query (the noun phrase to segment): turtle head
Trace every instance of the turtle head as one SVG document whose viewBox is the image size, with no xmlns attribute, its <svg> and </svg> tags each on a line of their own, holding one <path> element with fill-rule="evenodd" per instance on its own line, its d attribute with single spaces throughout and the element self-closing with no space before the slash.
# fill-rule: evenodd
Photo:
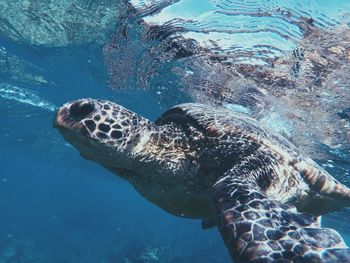
<svg viewBox="0 0 350 263">
<path fill-rule="evenodd" d="M 210 141 L 205 136 L 205 126 L 200 123 L 201 118 L 207 113 L 206 108 L 201 108 L 197 105 L 189 105 L 190 109 L 185 105 L 173 108 L 166 112 L 157 120 L 153 122 L 113 102 L 89 99 L 81 99 L 64 104 L 58 111 L 53 124 L 61 132 L 65 139 L 77 149 L 84 158 L 95 161 L 128 181 L 146 198 L 172 214 L 197 218 L 206 218 L 212 216 L 211 201 L 207 194 L 219 169 L 216 165 L 221 159 L 216 157 L 218 151 L 214 140 Z M 210 134 L 211 138 L 215 136 L 215 131 Z M 191 106 L 195 111 L 195 113 L 190 112 Z M 197 111 L 199 116 L 195 115 Z"/>
<path fill-rule="evenodd" d="M 54 127 L 58 129 L 67 141 L 80 151 L 80 153 L 84 158 L 93 160 L 110 169 L 122 169 L 130 165 L 132 158 L 132 153 L 140 141 L 142 131 L 150 126 L 151 122 L 131 111 L 115 103 L 108 101 L 89 99 L 80 99 L 65 104 L 59 109 L 54 120 Z"/>
</svg>

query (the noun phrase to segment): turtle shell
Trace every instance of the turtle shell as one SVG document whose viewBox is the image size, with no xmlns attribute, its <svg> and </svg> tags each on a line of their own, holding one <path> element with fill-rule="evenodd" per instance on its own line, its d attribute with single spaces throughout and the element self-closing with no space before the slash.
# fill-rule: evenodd
<svg viewBox="0 0 350 263">
<path fill-rule="evenodd" d="M 298 155 L 298 150 L 286 139 L 281 135 L 265 126 L 247 115 L 240 113 L 236 113 L 225 108 L 202 104 L 192 103 L 186 103 L 175 106 L 164 113 L 154 122 L 158 125 L 161 125 L 173 123 L 184 128 L 191 126 L 202 132 L 205 136 L 224 138 L 228 140 L 233 140 L 239 138 L 243 138 L 260 143 L 261 140 L 267 141 L 271 144 L 279 147 L 293 155 Z"/>
</svg>

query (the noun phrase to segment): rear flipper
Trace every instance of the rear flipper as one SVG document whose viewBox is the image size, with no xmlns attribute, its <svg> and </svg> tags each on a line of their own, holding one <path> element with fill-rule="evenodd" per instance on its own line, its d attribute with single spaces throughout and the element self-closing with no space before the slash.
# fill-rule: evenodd
<svg viewBox="0 0 350 263">
<path fill-rule="evenodd" d="M 255 182 L 248 181 L 249 177 L 242 177 L 238 175 L 233 170 L 226 173 L 213 187 L 213 198 L 214 204 L 218 218 L 218 226 L 222 236 L 234 262 L 331 262 L 350 262 L 350 250 L 345 244 L 341 236 L 334 229 L 320 228 L 318 225 L 317 218 L 309 214 L 297 212 L 295 207 L 283 204 L 275 200 L 270 199 L 263 193 Z"/>
<path fill-rule="evenodd" d="M 332 212 L 338 210 L 342 209 L 345 207 L 350 206 L 350 189 L 344 185 L 339 182 L 325 171 L 319 167 L 315 162 L 308 158 L 307 162 L 291 162 L 290 165 L 299 172 L 303 179 L 308 185 L 310 189 L 309 196 L 303 200 L 295 204 L 298 208 L 299 211 L 307 212 L 316 215 L 320 215 Z"/>
</svg>

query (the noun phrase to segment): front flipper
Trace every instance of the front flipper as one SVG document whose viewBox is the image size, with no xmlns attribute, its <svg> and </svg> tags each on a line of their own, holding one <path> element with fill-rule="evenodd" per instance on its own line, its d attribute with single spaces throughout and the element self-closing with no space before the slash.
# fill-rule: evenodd
<svg viewBox="0 0 350 263">
<path fill-rule="evenodd" d="M 254 180 L 247 180 L 255 177 L 241 177 L 233 168 L 217 181 L 213 188 L 213 198 L 214 204 L 218 218 L 218 224 L 221 234 L 234 262 L 254 262 L 258 263 L 269 262 L 350 262 L 350 249 L 346 246 L 341 237 L 334 229 L 319 228 L 317 218 L 309 214 L 297 212 L 295 207 L 283 204 L 275 200 L 269 198 L 260 188 Z"/>
</svg>

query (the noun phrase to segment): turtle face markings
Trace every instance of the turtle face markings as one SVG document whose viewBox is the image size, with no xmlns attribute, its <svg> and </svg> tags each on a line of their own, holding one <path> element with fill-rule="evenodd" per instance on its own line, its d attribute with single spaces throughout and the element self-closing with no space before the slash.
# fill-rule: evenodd
<svg viewBox="0 0 350 263">
<path fill-rule="evenodd" d="M 96 160 L 96 156 L 100 152 L 100 156 L 97 158 L 99 162 L 109 167 L 114 167 L 113 159 L 117 159 L 125 160 L 126 156 L 130 156 L 133 149 L 138 143 L 141 137 L 139 133 L 142 131 L 142 127 L 149 125 L 149 121 L 142 117 L 114 103 L 107 101 L 87 99 L 82 99 L 67 103 L 61 108 L 57 114 L 54 125 L 61 131 L 68 141 L 72 141 L 72 143 L 81 153 L 86 158 Z M 103 155 L 110 156 L 110 160 L 102 160 Z"/>
<path fill-rule="evenodd" d="M 109 145 L 113 145 L 122 149 L 127 147 L 127 145 L 132 139 L 129 133 L 131 128 L 130 122 L 124 121 L 124 117 L 122 112 L 122 109 L 113 107 L 113 105 L 109 105 L 108 102 L 98 102 L 103 110 L 94 114 L 89 118 L 83 121 L 84 126 L 88 129 L 91 137 L 97 139 L 101 142 L 104 142 Z"/>
<path fill-rule="evenodd" d="M 92 120 L 88 120 L 84 122 L 85 126 L 87 127 L 90 132 L 92 132 L 96 129 L 96 125 L 94 121 Z"/>
</svg>

